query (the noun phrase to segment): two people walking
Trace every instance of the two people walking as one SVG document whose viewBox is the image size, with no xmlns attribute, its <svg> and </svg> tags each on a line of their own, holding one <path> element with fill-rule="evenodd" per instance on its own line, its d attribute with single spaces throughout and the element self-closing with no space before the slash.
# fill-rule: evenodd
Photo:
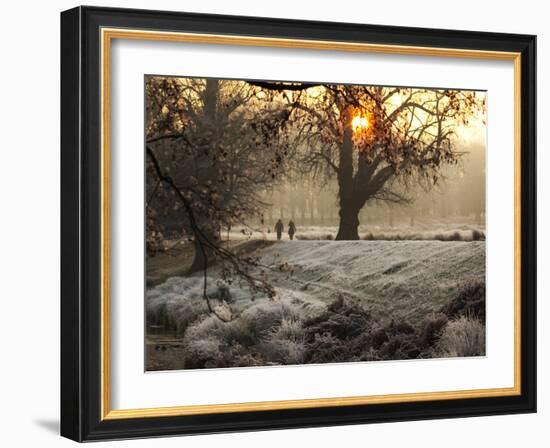
<svg viewBox="0 0 550 448">
<path fill-rule="evenodd" d="M 277 240 L 281 240 L 282 234 L 284 230 L 284 226 L 282 220 L 278 219 L 277 223 L 275 225 L 275 229 L 277 236 Z M 290 240 L 293 240 L 294 236 L 296 232 L 296 227 L 293 221 L 291 220 L 290 219 L 288 226 L 288 233 Z"/>
</svg>

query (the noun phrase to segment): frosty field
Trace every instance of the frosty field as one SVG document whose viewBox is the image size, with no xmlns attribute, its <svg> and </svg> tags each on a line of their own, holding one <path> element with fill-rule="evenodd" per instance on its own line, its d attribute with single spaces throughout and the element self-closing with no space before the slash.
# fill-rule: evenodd
<svg viewBox="0 0 550 448">
<path fill-rule="evenodd" d="M 231 316 L 230 322 L 223 322 L 208 312 L 203 296 L 203 272 L 188 276 L 174 276 L 162 281 L 162 259 L 157 259 L 156 285 L 148 287 L 146 294 L 148 370 L 164 370 L 178 368 L 203 368 L 345 361 L 371 361 L 379 359 L 401 359 L 444 356 L 468 356 L 484 354 L 484 315 L 485 241 L 379 241 L 373 240 L 343 241 L 308 240 L 288 241 L 246 240 L 236 243 L 235 249 L 259 258 L 258 270 L 268 275 L 276 293 L 274 298 L 252 294 L 243 283 L 226 284 L 220 280 L 216 265 L 208 269 L 207 293 L 219 314 Z M 180 254 L 182 265 L 185 259 L 185 247 Z M 451 337 L 452 347 L 442 347 Z M 465 326 L 475 326 L 464 334 Z"/>
</svg>

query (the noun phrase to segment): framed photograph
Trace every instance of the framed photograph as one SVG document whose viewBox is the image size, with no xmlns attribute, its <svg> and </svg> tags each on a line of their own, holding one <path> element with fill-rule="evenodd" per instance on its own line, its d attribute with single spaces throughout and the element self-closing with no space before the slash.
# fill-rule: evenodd
<svg viewBox="0 0 550 448">
<path fill-rule="evenodd" d="M 78 441 L 536 412 L 536 353 L 535 36 L 86 7 L 80 7 L 61 13 L 61 223 L 62 227 L 61 434 Z"/>
</svg>

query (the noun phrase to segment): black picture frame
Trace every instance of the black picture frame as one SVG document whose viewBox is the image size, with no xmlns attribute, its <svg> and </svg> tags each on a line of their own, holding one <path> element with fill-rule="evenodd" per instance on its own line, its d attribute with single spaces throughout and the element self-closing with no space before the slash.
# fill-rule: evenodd
<svg viewBox="0 0 550 448">
<path fill-rule="evenodd" d="M 306 427 L 536 412 L 536 61 L 536 36 L 526 35 L 321 22 L 92 7 L 78 7 L 61 13 L 61 391 L 61 435 L 79 441 Z M 101 96 L 100 31 L 102 27 L 311 40 L 383 44 L 521 53 L 521 59 L 521 341 L 521 394 L 512 396 L 294 409 L 121 419 L 102 419 L 101 404 L 101 203 L 100 100 Z"/>
</svg>

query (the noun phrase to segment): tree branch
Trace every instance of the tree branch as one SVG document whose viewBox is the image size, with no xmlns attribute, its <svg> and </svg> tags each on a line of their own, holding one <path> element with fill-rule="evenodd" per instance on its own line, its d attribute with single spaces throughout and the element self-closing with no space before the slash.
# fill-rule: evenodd
<svg viewBox="0 0 550 448">
<path fill-rule="evenodd" d="M 323 84 L 309 83 L 290 83 L 278 82 L 258 81 L 248 80 L 247 83 L 254 86 L 259 87 L 263 89 L 275 91 L 285 91 L 283 90 L 292 91 L 302 91 L 312 87 L 320 86 Z"/>
<path fill-rule="evenodd" d="M 203 297 L 207 304 L 208 310 L 218 318 L 224 322 L 232 321 L 235 316 L 228 319 L 218 313 L 212 305 L 207 293 L 207 280 L 208 258 L 205 246 L 211 249 L 220 256 L 231 263 L 237 274 L 246 280 L 252 290 L 257 290 L 261 289 L 267 292 L 271 297 L 274 294 L 273 287 L 264 280 L 257 280 L 241 268 L 240 262 L 250 263 L 248 261 L 242 260 L 230 251 L 216 245 L 211 242 L 198 225 L 190 202 L 181 191 L 170 176 L 165 174 L 162 170 L 153 149 L 147 144 L 146 152 L 153 164 L 154 170 L 158 178 L 172 189 L 178 198 L 182 203 L 187 214 L 190 222 L 191 229 L 195 237 L 204 259 L 203 270 Z M 259 282 L 261 287 L 256 284 Z"/>
</svg>

